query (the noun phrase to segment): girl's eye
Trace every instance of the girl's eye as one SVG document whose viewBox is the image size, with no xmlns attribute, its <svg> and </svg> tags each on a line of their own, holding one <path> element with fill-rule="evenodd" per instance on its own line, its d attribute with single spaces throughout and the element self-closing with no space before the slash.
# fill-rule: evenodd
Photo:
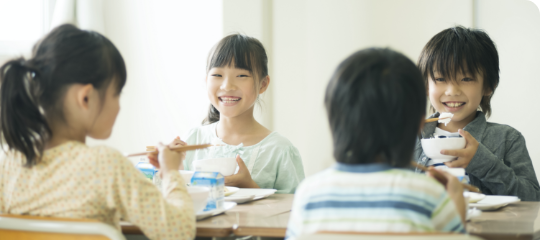
<svg viewBox="0 0 540 240">
<path fill-rule="evenodd" d="M 218 77 L 222 77 L 222 75 L 218 74 L 213 74 L 210 76 Z"/>
<path fill-rule="evenodd" d="M 240 75 L 237 77 L 250 77 L 247 75 Z"/>
</svg>

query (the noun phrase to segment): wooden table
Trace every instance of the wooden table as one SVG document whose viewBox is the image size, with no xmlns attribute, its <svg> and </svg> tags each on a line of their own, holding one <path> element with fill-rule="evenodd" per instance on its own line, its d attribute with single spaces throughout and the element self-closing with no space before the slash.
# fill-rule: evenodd
<svg viewBox="0 0 540 240">
<path fill-rule="evenodd" d="M 284 237 L 290 214 L 293 198 L 293 194 L 276 194 L 264 199 L 239 205 L 228 211 L 224 214 L 202 220 L 197 222 L 197 237 L 224 237 L 233 235 L 242 236 Z M 481 216 L 472 219 L 466 226 L 469 233 L 486 239 L 517 239 L 521 240 L 530 239 L 540 239 L 540 202 L 519 202 L 495 211 L 484 211 Z M 139 228 L 128 223 L 122 223 L 122 230 L 124 234 L 142 234 Z"/>
<path fill-rule="evenodd" d="M 471 235 L 475 235 L 487 239 L 517 239 L 521 240 L 530 239 L 536 239 L 540 238 L 540 202 L 519 202 L 507 206 L 496 211 L 483 211 L 481 216 L 472 219 L 467 225 L 467 230 Z"/>
<path fill-rule="evenodd" d="M 248 236 L 253 235 L 267 237 L 284 237 L 294 196 L 293 194 L 275 194 L 264 199 L 259 200 L 237 205 L 232 209 L 225 212 L 224 214 L 197 221 L 197 231 L 196 235 L 199 237 L 225 237 L 233 235 L 240 236 Z M 122 221 L 121 225 L 123 234 L 143 234 L 138 227 Z"/>
</svg>

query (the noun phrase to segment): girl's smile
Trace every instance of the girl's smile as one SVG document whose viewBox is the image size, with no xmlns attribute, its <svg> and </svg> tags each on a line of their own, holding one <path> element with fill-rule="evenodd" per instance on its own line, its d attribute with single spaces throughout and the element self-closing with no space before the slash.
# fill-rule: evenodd
<svg viewBox="0 0 540 240">
<path fill-rule="evenodd" d="M 221 103 L 221 105 L 226 106 L 232 106 L 237 105 L 242 98 L 241 97 L 231 96 L 219 96 L 218 98 Z"/>
</svg>

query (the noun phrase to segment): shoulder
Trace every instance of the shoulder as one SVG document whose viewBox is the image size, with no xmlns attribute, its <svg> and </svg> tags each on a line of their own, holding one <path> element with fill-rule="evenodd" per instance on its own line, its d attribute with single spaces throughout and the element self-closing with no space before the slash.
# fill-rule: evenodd
<svg viewBox="0 0 540 240">
<path fill-rule="evenodd" d="M 205 142 L 212 141 L 211 140 L 215 133 L 215 125 L 218 123 L 213 123 L 211 124 L 199 126 L 192 128 L 184 135 L 182 139 L 186 141 L 189 144 L 197 144 Z"/>
<path fill-rule="evenodd" d="M 296 149 L 292 143 L 286 138 L 277 132 L 271 132 L 262 142 L 265 146 L 280 149 L 288 149 L 293 148 L 295 151 Z"/>
<path fill-rule="evenodd" d="M 487 122 L 486 124 L 486 128 L 484 134 L 483 139 L 497 139 L 504 140 L 507 142 L 513 142 L 517 140 L 522 139 L 524 142 L 524 138 L 521 132 L 514 128 L 508 125 L 504 124 L 500 124 L 491 122 Z"/>
<path fill-rule="evenodd" d="M 96 161 L 99 165 L 114 166 L 126 165 L 127 164 L 132 165 L 132 163 L 119 151 L 111 147 L 99 145 L 99 146 L 88 147 L 86 151 L 89 157 L 93 158 L 92 160 Z"/>
</svg>

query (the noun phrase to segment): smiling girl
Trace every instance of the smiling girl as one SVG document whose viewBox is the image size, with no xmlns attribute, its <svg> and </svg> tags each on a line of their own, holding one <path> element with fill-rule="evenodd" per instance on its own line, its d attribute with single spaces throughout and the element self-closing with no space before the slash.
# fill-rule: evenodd
<svg viewBox="0 0 540 240">
<path fill-rule="evenodd" d="M 422 51 L 418 64 L 425 81 L 432 110 L 437 111 L 429 118 L 438 117 L 440 112 L 449 112 L 454 114 L 451 121 L 448 125 L 435 122 L 425 124 L 421 134 L 421 138 L 431 138 L 434 134 L 442 136 L 463 136 L 466 140 L 466 148 L 458 150 L 442 150 L 440 154 L 456 156 L 456 160 L 444 163 L 449 167 L 465 168 L 471 184 L 479 187 L 483 193 L 493 195 L 514 195 L 525 201 L 540 201 L 540 189 L 532 163 L 528 153 L 523 135 L 518 131 L 510 126 L 487 122 L 486 119 L 491 113 L 490 101 L 499 83 L 499 64 L 498 53 L 494 44 L 485 32 L 474 29 L 469 29 L 458 26 L 444 30 L 433 37 L 426 45 Z M 417 141 L 414 158 L 422 165 L 432 165 L 430 160 L 425 154 L 419 141 Z"/>
<path fill-rule="evenodd" d="M 185 170 L 193 170 L 192 162 L 199 159 L 236 157 L 239 169 L 235 175 L 225 177 L 225 185 L 246 188 L 269 188 L 278 189 L 277 193 L 294 193 L 297 186 L 304 178 L 304 172 L 301 158 L 297 149 L 287 139 L 276 132 L 271 131 L 256 121 L 254 117 L 254 109 L 260 95 L 266 91 L 270 83 L 270 78 L 268 74 L 268 60 L 264 47 L 257 39 L 239 34 L 233 34 L 222 39 L 212 50 L 208 58 L 206 83 L 208 97 L 211 103 L 208 116 L 203 122 L 203 126 L 191 129 L 185 138 L 185 142 L 176 139 L 177 144 L 190 144 L 218 143 L 225 146 L 188 152 L 184 162 Z"/>
</svg>

